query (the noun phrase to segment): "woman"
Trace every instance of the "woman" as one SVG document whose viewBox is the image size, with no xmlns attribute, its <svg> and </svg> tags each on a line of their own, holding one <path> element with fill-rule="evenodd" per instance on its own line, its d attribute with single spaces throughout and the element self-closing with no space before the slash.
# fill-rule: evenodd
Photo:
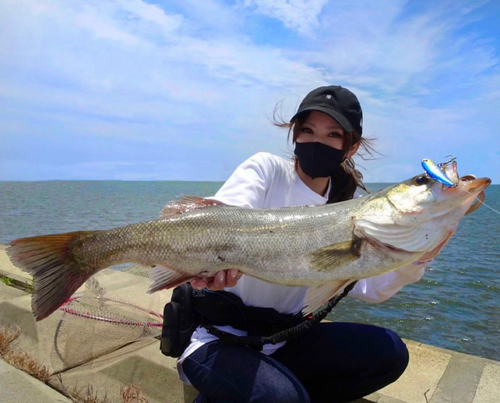
<svg viewBox="0 0 500 403">
<path fill-rule="evenodd" d="M 201 393 L 195 402 L 344 402 L 354 400 L 373 392 L 395 381 L 404 371 L 408 363 L 408 352 L 402 340 L 392 331 L 374 326 L 350 323 L 319 323 L 297 338 L 276 344 L 265 344 L 261 351 L 247 347 L 224 343 L 201 326 L 193 333 L 190 344 L 178 361 L 178 367 L 181 379 L 193 385 Z M 258 153 L 240 165 L 213 198 L 226 204 L 252 208 L 268 208 L 329 203 L 351 199 L 359 183 L 352 159 L 360 147 L 367 148 L 367 141 L 362 136 L 362 110 L 357 98 L 351 91 L 339 86 L 328 86 L 315 89 L 305 97 L 289 124 L 279 123 L 281 127 L 288 127 L 295 143 L 295 160 L 291 161 L 266 153 Z M 282 314 L 297 314 L 302 310 L 306 287 L 288 287 L 271 284 L 243 275 L 236 270 L 220 271 L 214 278 L 200 278 L 191 282 L 193 287 L 227 291 L 240 297 L 246 306 L 272 308 Z M 359 281 L 349 295 L 371 302 L 381 302 L 396 293 L 402 286 L 420 280 L 424 271 L 423 265 L 411 265 L 385 275 Z M 227 325 L 217 327 L 222 331 L 239 336 L 246 335 L 245 331 Z"/>
</svg>

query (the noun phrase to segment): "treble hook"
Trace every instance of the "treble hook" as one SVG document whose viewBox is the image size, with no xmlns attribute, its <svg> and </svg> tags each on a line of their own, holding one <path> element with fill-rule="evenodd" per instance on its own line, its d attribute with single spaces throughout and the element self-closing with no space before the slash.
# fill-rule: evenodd
<svg viewBox="0 0 500 403">
<path fill-rule="evenodd" d="M 449 155 L 444 158 L 450 158 L 451 156 L 451 159 L 443 163 L 439 163 L 436 165 L 440 168 L 456 160 L 457 158 L 452 155 Z"/>
</svg>

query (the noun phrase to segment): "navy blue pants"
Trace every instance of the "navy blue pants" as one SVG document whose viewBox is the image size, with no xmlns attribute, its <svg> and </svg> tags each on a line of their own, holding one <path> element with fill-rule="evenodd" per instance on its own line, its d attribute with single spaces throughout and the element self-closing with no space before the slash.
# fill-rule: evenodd
<svg viewBox="0 0 500 403">
<path fill-rule="evenodd" d="M 234 346 L 215 341 L 207 344 L 198 349 L 183 362 L 183 371 L 200 394 L 196 401 L 209 403 L 250 402 L 282 403 L 307 402 L 347 402 L 358 399 L 382 388 L 398 379 L 407 367 L 409 358 L 406 346 L 393 331 L 375 326 L 351 323 L 319 323 L 297 339 L 292 340 L 269 357 L 249 347 Z"/>
</svg>

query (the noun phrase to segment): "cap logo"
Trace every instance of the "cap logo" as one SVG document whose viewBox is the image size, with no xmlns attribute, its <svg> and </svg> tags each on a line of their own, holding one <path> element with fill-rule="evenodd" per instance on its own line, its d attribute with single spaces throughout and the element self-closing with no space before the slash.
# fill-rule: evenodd
<svg viewBox="0 0 500 403">
<path fill-rule="evenodd" d="M 330 94 L 326 95 L 327 100 L 328 99 L 331 99 L 333 97 L 331 96 L 333 95 Z"/>
</svg>

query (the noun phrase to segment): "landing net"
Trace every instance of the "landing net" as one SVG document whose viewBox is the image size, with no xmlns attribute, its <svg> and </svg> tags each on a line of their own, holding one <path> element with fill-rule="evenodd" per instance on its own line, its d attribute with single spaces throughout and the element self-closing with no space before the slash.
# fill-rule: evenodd
<svg viewBox="0 0 500 403">
<path fill-rule="evenodd" d="M 53 351 L 51 355 L 51 366 L 55 373 L 84 364 L 131 344 L 143 340 L 159 343 L 154 339 L 160 336 L 163 318 L 162 314 L 164 305 L 170 300 L 170 293 L 161 293 L 148 294 L 147 290 L 150 284 L 146 268 L 136 266 L 121 271 L 119 276 L 111 272 L 99 274 L 87 281 L 84 292 L 71 298 L 58 310 L 65 312 L 56 330 Z M 137 348 L 144 347 L 144 343 L 137 343 Z M 122 284 L 116 284 L 117 280 L 124 280 Z"/>
</svg>

